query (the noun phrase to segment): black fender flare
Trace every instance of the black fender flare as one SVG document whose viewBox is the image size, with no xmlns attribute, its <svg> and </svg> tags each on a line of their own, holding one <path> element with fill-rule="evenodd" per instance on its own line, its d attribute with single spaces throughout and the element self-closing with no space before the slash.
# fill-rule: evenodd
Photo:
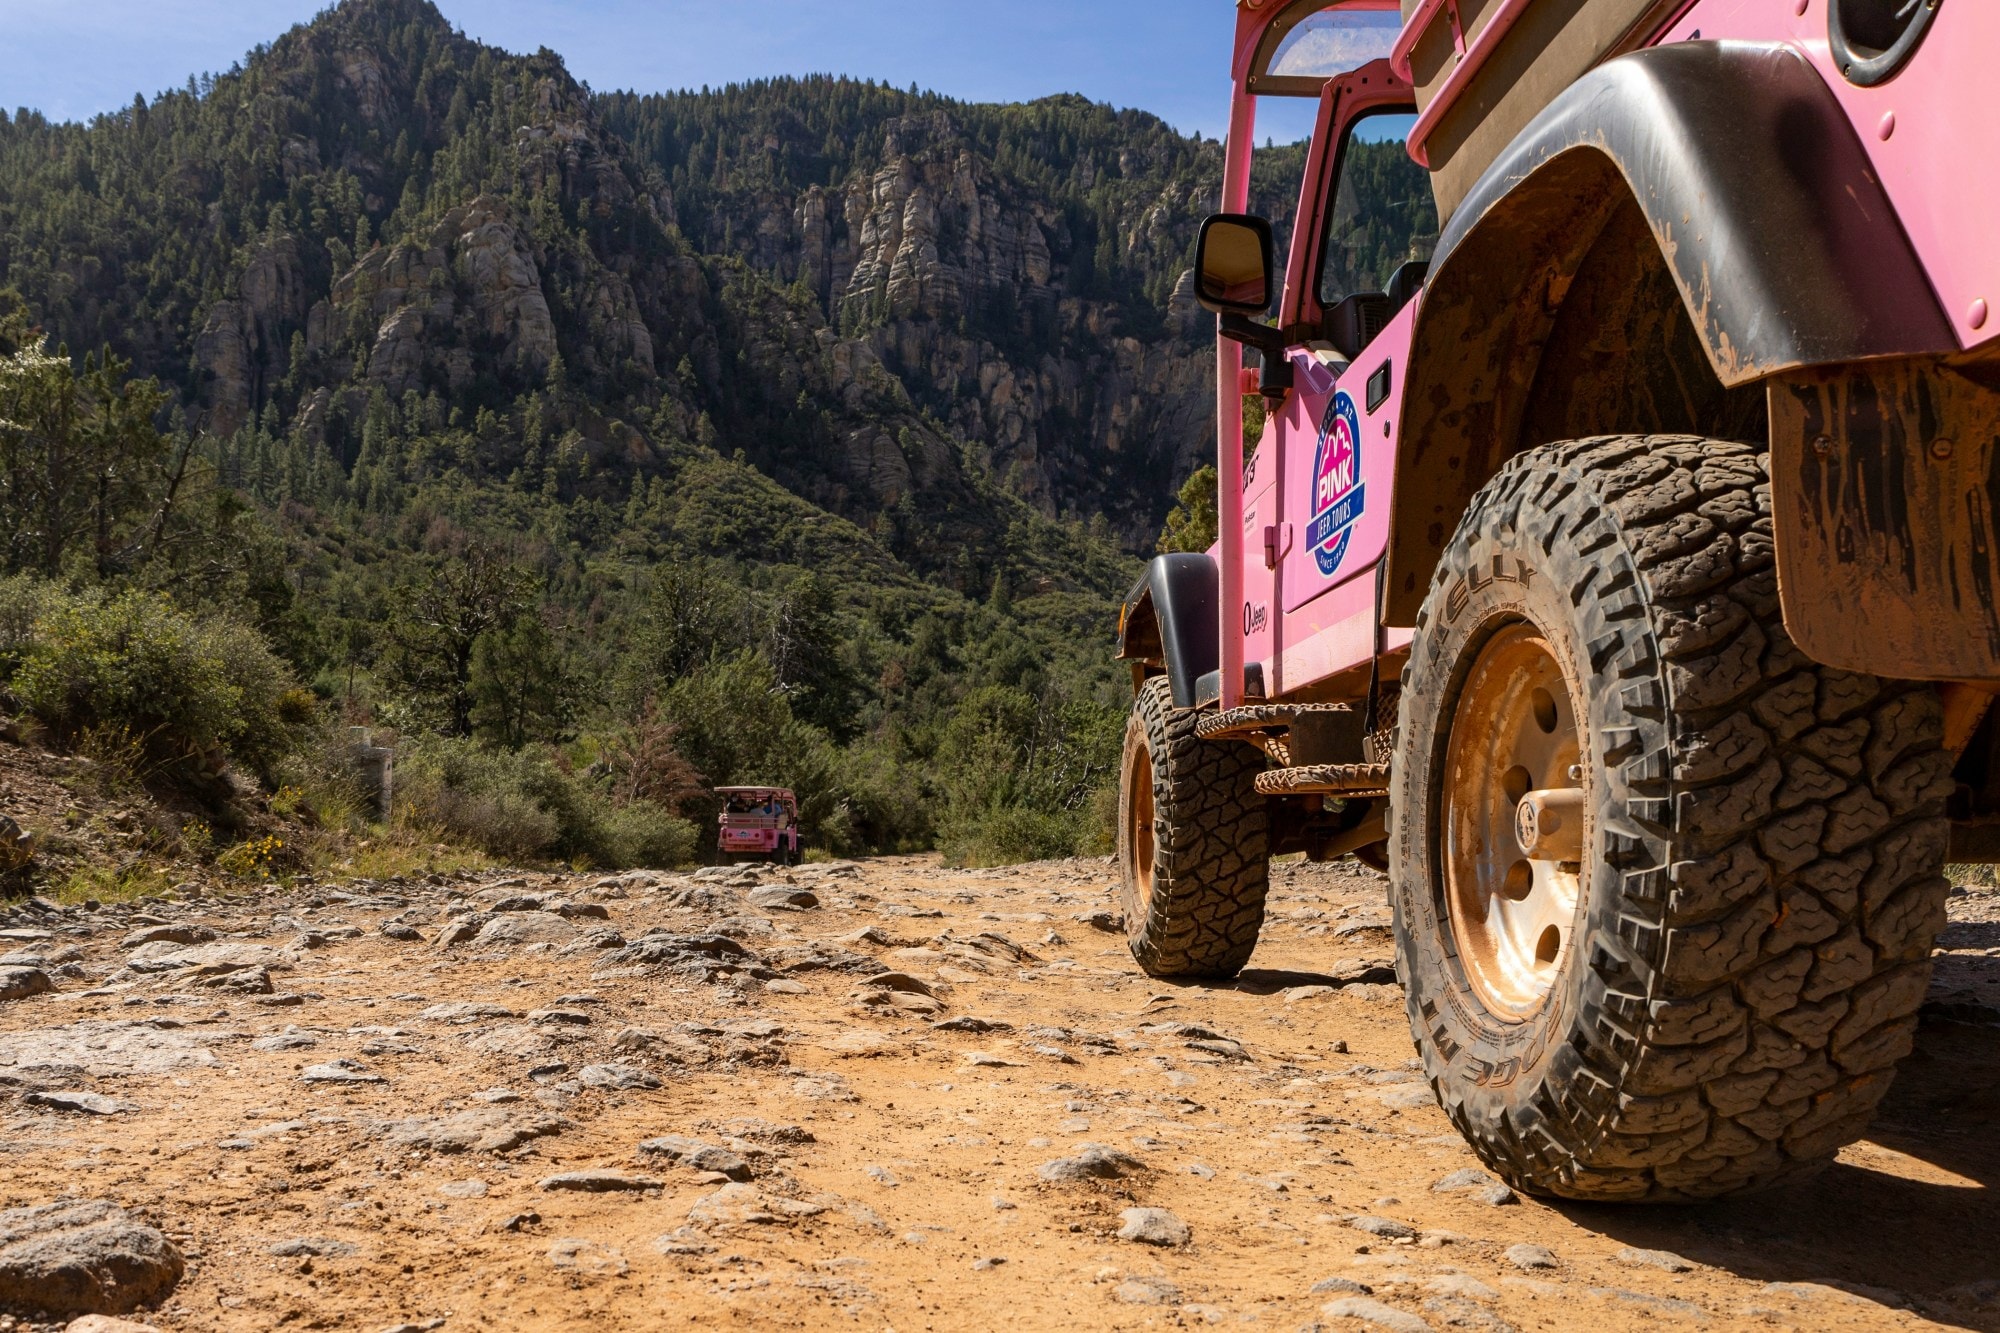
<svg viewBox="0 0 2000 1333">
<path fill-rule="evenodd" d="M 1174 704 L 1180 709 L 1195 706 L 1200 677 L 1216 672 L 1219 666 L 1219 572 L 1216 562 L 1207 554 L 1177 553 L 1155 556 L 1125 598 L 1120 612 L 1117 658 L 1163 669 L 1169 677 Z"/>
<path fill-rule="evenodd" d="M 1443 229 L 1418 312 L 1406 374 L 1382 611 L 1388 624 L 1412 625 L 1441 551 L 1476 492 L 1520 446 L 1519 427 L 1540 354 L 1567 285 L 1615 209 L 1632 202 L 1641 209 L 1718 380 L 1730 388 L 1799 367 L 1956 351 L 1954 334 L 1852 127 L 1818 72 L 1795 49 L 1779 44 L 1695 41 L 1637 51 L 1596 67 L 1556 97 L 1489 166 Z"/>
</svg>

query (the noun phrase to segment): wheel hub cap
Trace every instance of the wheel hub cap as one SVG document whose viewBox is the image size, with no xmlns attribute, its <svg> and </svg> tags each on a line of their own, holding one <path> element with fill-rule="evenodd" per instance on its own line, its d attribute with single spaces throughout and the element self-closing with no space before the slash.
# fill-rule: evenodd
<svg viewBox="0 0 2000 1333">
<path fill-rule="evenodd" d="M 1547 641 L 1531 626 L 1517 623 L 1499 631 L 1482 648 L 1465 684 L 1451 728 L 1443 774 L 1443 844 L 1440 849 L 1447 911 L 1459 958 L 1470 985 L 1490 1013 L 1507 1020 L 1523 1020 L 1541 1005 L 1562 969 L 1575 927 L 1586 825 L 1579 731 L 1569 683 Z"/>
</svg>

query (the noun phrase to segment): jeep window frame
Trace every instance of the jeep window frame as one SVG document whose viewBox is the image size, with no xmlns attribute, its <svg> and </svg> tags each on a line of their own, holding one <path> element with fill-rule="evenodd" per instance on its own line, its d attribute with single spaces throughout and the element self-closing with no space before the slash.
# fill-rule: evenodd
<svg viewBox="0 0 2000 1333">
<path fill-rule="evenodd" d="M 1418 107 L 1413 103 L 1384 102 L 1361 110 L 1346 123 L 1334 154 L 1334 161 L 1326 174 L 1325 191 L 1315 229 L 1313 266 L 1308 296 L 1322 312 L 1355 292 L 1343 292 L 1329 298 L 1326 289 L 1328 242 L 1336 216 L 1339 192 L 1355 130 L 1368 121 L 1379 116 L 1396 115 L 1416 116 Z M 1435 197 L 1426 181 L 1425 192 L 1430 201 L 1438 232 L 1442 232 L 1442 221 L 1437 214 Z"/>
<path fill-rule="evenodd" d="M 1300 196 L 1296 208 L 1279 308 L 1280 322 L 1293 345 L 1316 339 L 1326 308 L 1319 298 L 1325 234 L 1351 128 L 1380 110 L 1411 110 L 1413 91 L 1392 70 L 1386 57 L 1325 81 Z"/>
</svg>

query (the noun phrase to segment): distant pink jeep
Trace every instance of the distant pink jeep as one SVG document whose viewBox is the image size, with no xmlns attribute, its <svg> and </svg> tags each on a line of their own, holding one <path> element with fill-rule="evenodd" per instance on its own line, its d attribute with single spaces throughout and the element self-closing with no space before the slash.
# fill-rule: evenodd
<svg viewBox="0 0 2000 1333">
<path fill-rule="evenodd" d="M 720 815 L 717 849 L 722 859 L 757 858 L 781 864 L 797 864 L 801 850 L 796 798 L 789 788 L 742 786 L 715 788 L 726 804 Z"/>
<path fill-rule="evenodd" d="M 1580 1199 L 1687 1199 L 1763 1187 L 1812 1171 L 1861 1134 L 1914 1037 L 1953 862 L 2000 860 L 2000 453 L 2000 117 L 1990 99 L 2000 47 L 1997 0 L 1272 0 L 1238 0 L 1222 207 L 1195 248 L 1195 288 L 1218 318 L 1219 543 L 1155 560 L 1123 605 L 1118 643 L 1136 684 L 1120 784 L 1123 891 L 1132 954 L 1153 975 L 1233 975 L 1258 943 L 1271 855 L 1354 856 L 1385 873 L 1409 1023 L 1431 1087 L 1476 1151 L 1515 1186 Z M 1318 117 L 1283 255 L 1268 221 L 1247 214 L 1257 105 L 1269 98 L 1306 98 Z M 1265 425 L 1245 455 L 1247 395 L 1262 395 Z"/>
</svg>

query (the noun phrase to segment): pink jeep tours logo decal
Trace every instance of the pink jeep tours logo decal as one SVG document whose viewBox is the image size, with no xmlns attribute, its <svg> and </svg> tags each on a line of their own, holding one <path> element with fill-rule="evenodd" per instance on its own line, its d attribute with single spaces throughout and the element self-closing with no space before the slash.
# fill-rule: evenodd
<svg viewBox="0 0 2000 1333">
<path fill-rule="evenodd" d="M 1334 394 L 1320 424 L 1315 454 L 1312 516 L 1308 526 L 1306 542 L 1322 575 L 1335 574 L 1345 557 L 1354 526 L 1364 511 L 1365 494 L 1361 478 L 1361 430 L 1353 399 L 1344 389 Z"/>
</svg>

